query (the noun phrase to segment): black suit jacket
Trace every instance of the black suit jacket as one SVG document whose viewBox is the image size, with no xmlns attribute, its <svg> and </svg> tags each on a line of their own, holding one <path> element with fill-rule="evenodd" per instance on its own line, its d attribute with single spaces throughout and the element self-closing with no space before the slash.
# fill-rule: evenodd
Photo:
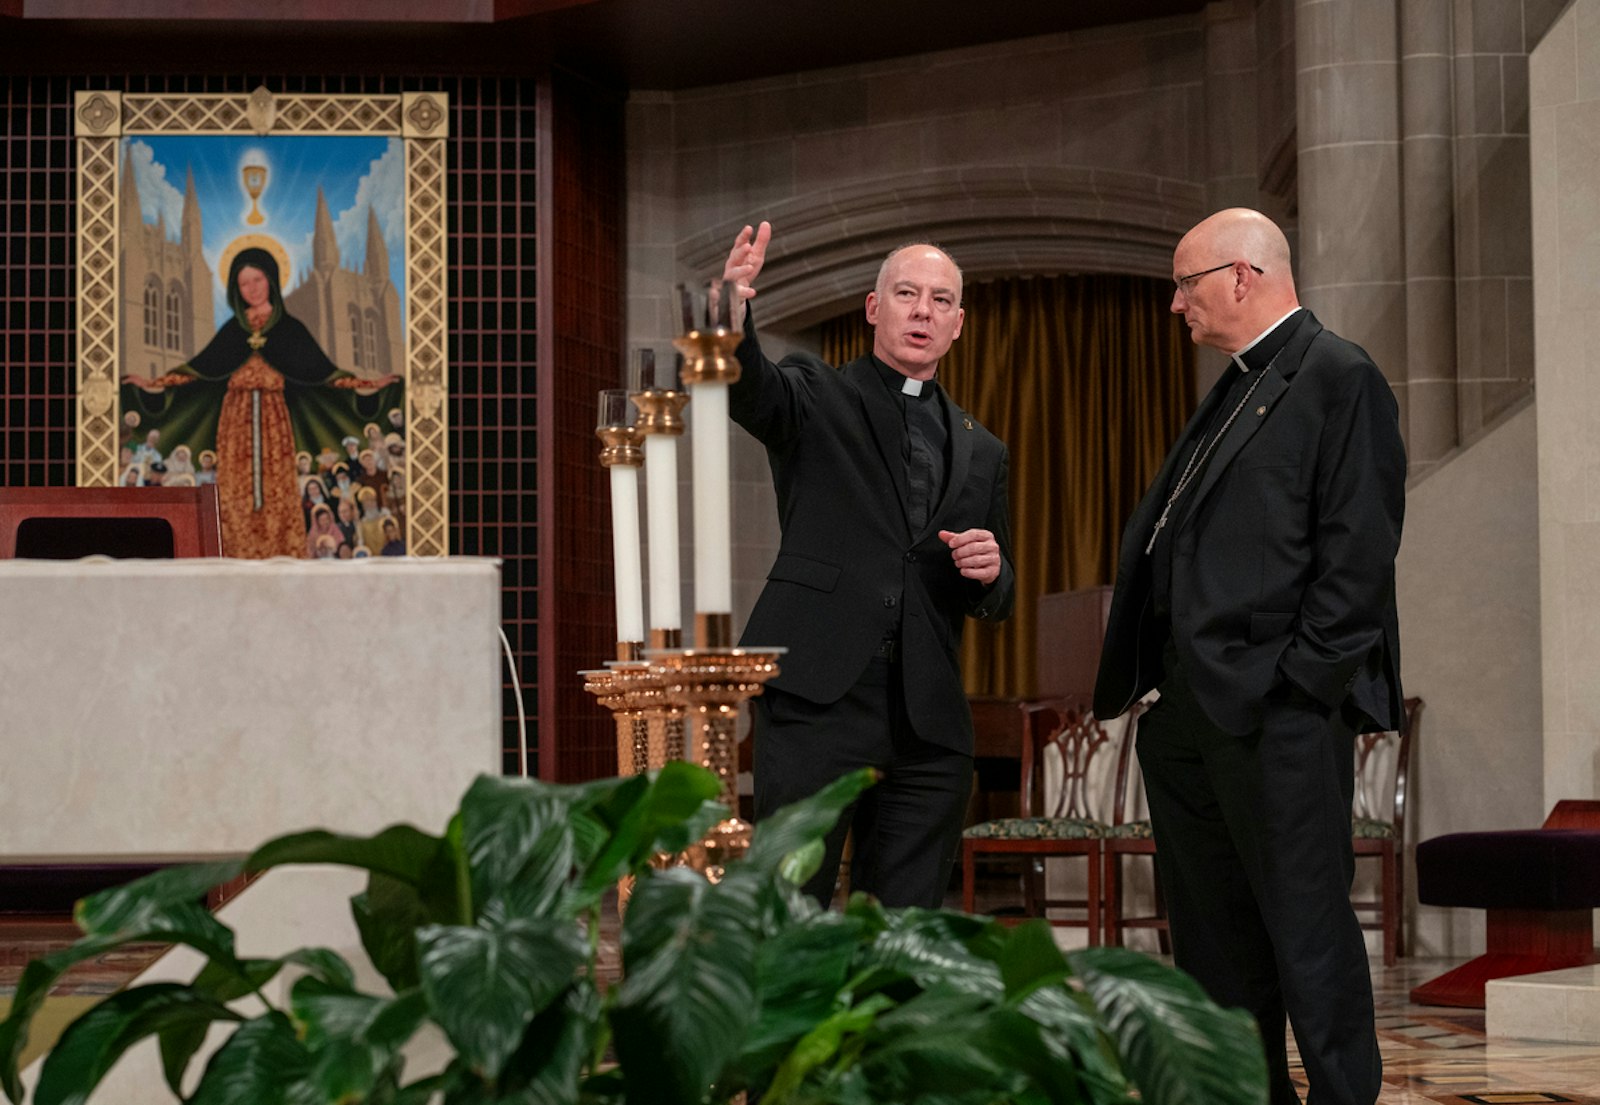
<svg viewBox="0 0 1600 1105">
<path fill-rule="evenodd" d="M 1401 537 L 1406 465 L 1395 396 L 1364 350 L 1324 329 L 1308 310 L 1287 318 L 1288 340 L 1204 471 L 1174 507 L 1170 630 L 1194 694 L 1210 720 L 1229 733 L 1244 734 L 1260 726 L 1264 700 L 1286 680 L 1331 710 L 1351 705 L 1367 728 L 1395 728 L 1401 717 L 1400 659 L 1393 565 Z M 1154 614 L 1147 545 L 1171 488 L 1222 405 L 1232 366 L 1189 423 L 1125 530 L 1095 694 L 1096 714 L 1116 717 L 1163 679 L 1162 652 L 1169 625 Z"/>
<path fill-rule="evenodd" d="M 919 738 L 968 753 L 973 743 L 971 719 L 956 655 L 966 616 L 998 622 L 1010 614 L 1014 597 L 1007 500 L 1008 454 L 1003 444 L 951 401 L 947 484 L 923 531 L 912 533 L 905 508 L 904 427 L 896 397 L 885 386 L 869 356 L 837 369 L 810 355 L 793 355 L 774 365 L 762 352 L 750 317 L 738 352 L 742 377 L 730 389 L 730 415 L 766 447 L 774 481 L 782 536 L 779 551 L 743 634 L 744 643 L 788 648 L 772 686 L 820 704 L 836 701 L 859 679 L 887 632 L 898 632 L 907 714 Z M 992 530 L 1002 553 L 1001 575 L 987 588 L 960 576 L 938 531 L 976 528 Z"/>
</svg>

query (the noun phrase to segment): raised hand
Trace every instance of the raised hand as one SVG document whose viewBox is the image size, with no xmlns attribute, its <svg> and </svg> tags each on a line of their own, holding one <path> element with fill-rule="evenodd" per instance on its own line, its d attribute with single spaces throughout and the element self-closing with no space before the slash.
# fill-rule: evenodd
<svg viewBox="0 0 1600 1105">
<path fill-rule="evenodd" d="M 746 224 L 737 236 L 728 256 L 723 275 L 725 286 L 730 285 L 736 293 L 730 303 L 732 327 L 736 330 L 742 329 L 746 310 L 746 302 L 757 294 L 754 283 L 764 264 L 766 251 L 771 238 L 772 229 L 770 222 L 762 221 L 756 229 Z"/>
<path fill-rule="evenodd" d="M 937 536 L 950 547 L 954 564 L 962 576 L 986 585 L 994 582 L 1000 574 L 1001 560 L 999 547 L 992 533 L 988 530 L 973 528 L 959 533 L 941 530 Z"/>
</svg>

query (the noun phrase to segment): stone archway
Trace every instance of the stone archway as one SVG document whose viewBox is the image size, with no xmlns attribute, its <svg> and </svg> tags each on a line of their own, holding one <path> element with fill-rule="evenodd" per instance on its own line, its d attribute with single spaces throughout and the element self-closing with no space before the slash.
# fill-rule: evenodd
<svg viewBox="0 0 1600 1105">
<path fill-rule="evenodd" d="M 1171 252 L 1178 238 L 1203 215 L 1204 189 L 1198 185 L 1154 175 L 1076 167 L 1003 166 L 929 171 L 849 184 L 777 204 L 762 214 L 775 225 L 774 244 L 759 286 L 762 327 L 793 332 L 859 306 L 887 252 L 915 237 L 931 238 L 956 256 L 969 283 L 986 278 L 1078 272 L 1112 272 L 1165 278 L 1170 276 Z M 721 226 L 678 242 L 679 271 L 706 274 L 718 272 L 738 224 Z"/>
</svg>

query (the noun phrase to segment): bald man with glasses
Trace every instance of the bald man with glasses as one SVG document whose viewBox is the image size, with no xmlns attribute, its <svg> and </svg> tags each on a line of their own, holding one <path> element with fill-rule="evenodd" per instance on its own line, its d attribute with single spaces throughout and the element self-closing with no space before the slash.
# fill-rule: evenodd
<svg viewBox="0 0 1600 1105">
<path fill-rule="evenodd" d="M 1194 341 L 1229 353 L 1233 361 L 1186 427 L 1126 528 L 1095 696 L 1098 716 L 1117 717 L 1153 688 L 1160 698 L 1139 723 L 1137 741 L 1176 959 L 1221 1005 L 1247 1008 L 1259 1024 L 1268 1057 L 1272 1105 L 1299 1102 L 1288 1068 L 1284 1020 L 1292 1026 L 1315 1105 L 1373 1105 L 1382 1076 L 1365 944 L 1350 901 L 1354 734 L 1399 726 L 1402 702 L 1393 566 L 1401 535 L 1406 464 L 1394 394 L 1367 353 L 1324 328 L 1298 301 L 1282 230 L 1258 212 L 1231 208 L 1205 219 L 1184 237 L 1175 251 L 1173 312 L 1182 315 Z"/>
</svg>

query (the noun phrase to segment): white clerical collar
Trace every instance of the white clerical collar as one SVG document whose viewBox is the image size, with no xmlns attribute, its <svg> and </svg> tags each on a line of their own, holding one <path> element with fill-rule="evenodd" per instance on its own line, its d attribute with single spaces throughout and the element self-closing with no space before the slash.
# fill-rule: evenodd
<svg viewBox="0 0 1600 1105">
<path fill-rule="evenodd" d="M 923 389 L 924 381 L 917 379 L 906 377 L 903 381 L 901 388 L 901 393 L 911 396 L 920 396 Z"/>
<path fill-rule="evenodd" d="M 1243 359 L 1243 355 L 1260 342 L 1285 321 L 1302 308 L 1297 304 L 1256 336 L 1256 337 L 1243 347 L 1232 354 L 1232 360 L 1242 371 L 1247 373 L 1250 369 Z"/>
</svg>

